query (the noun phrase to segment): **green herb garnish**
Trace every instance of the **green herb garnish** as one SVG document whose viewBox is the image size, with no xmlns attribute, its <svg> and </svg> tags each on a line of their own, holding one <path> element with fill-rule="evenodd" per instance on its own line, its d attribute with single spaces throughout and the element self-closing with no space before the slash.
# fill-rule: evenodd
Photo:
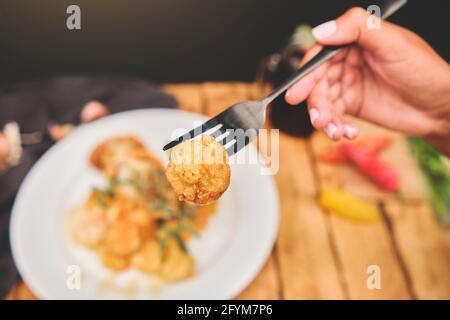
<svg viewBox="0 0 450 320">
<path fill-rule="evenodd" d="M 450 167 L 445 163 L 444 156 L 439 153 L 433 146 L 424 140 L 419 138 L 411 138 L 410 140 L 413 147 L 413 150 L 424 173 L 427 180 L 432 204 L 441 222 L 450 227 Z"/>
</svg>

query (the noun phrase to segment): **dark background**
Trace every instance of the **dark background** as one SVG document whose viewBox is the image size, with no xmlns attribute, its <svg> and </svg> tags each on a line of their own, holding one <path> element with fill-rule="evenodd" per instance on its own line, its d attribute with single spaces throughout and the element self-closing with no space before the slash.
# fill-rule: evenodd
<svg viewBox="0 0 450 320">
<path fill-rule="evenodd" d="M 159 82 L 180 82 L 214 80 L 253 80 L 257 66 L 261 59 L 280 48 L 298 24 L 303 23 L 315 25 L 333 18 L 342 13 L 352 5 L 375 3 L 373 1 L 314 0 L 92 0 L 0 0 L 0 83 L 10 83 L 20 80 L 42 78 L 54 75 L 81 74 L 132 75 Z M 424 37 L 448 62 L 450 55 L 449 28 L 449 0 L 410 0 L 409 4 L 392 20 L 412 29 Z M 78 4 L 81 8 L 81 18 L 82 30 L 70 31 L 66 28 L 66 9 L 69 4 Z"/>
</svg>

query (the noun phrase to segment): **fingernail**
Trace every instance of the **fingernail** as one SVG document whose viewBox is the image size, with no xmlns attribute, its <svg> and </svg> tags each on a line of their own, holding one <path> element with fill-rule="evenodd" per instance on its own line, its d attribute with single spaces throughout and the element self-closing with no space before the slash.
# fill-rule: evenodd
<svg viewBox="0 0 450 320">
<path fill-rule="evenodd" d="M 336 134 L 337 129 L 336 125 L 332 124 L 334 123 L 329 123 L 324 130 L 324 131 L 332 140 L 334 137 L 335 132 Z"/>
<path fill-rule="evenodd" d="M 289 97 L 290 96 L 292 92 L 291 89 L 288 89 L 285 95 L 285 97 Z"/>
<path fill-rule="evenodd" d="M 350 125 L 346 124 L 342 127 L 344 128 L 344 133 L 345 135 L 348 139 L 352 139 L 356 138 L 358 130 L 354 127 Z"/>
<path fill-rule="evenodd" d="M 314 38 L 319 41 L 327 38 L 336 32 L 337 28 L 337 25 L 335 19 L 331 21 L 327 22 L 320 25 L 314 28 L 312 31 Z"/>
<path fill-rule="evenodd" d="M 310 109 L 309 113 L 311 122 L 314 126 L 314 124 L 319 117 L 320 115 L 317 109 L 313 108 L 314 109 Z"/>
</svg>

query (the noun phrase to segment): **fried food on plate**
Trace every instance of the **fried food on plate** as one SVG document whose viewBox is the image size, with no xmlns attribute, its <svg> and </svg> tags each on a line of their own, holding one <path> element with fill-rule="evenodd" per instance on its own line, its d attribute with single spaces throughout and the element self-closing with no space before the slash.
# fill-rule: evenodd
<svg viewBox="0 0 450 320">
<path fill-rule="evenodd" d="M 150 240 L 143 244 L 143 245 L 137 253 L 133 257 L 132 261 L 132 265 L 139 270 L 145 273 L 156 273 L 159 269 L 162 262 L 162 250 L 159 244 L 156 240 Z"/>
<path fill-rule="evenodd" d="M 104 245 L 107 249 L 110 252 L 120 256 L 126 256 L 136 251 L 139 247 L 141 243 L 139 228 L 135 225 L 127 221 L 118 221 L 111 225 L 106 231 L 104 239 Z"/>
<path fill-rule="evenodd" d="M 122 271 L 129 267 L 129 260 L 127 257 L 123 256 L 116 255 L 107 250 L 107 249 L 103 247 L 99 249 L 99 255 L 100 259 L 104 266 L 112 270 L 113 271 Z"/>
<path fill-rule="evenodd" d="M 164 174 L 164 168 L 162 163 L 158 159 L 148 152 L 144 145 L 140 140 L 133 136 L 122 136 L 107 140 L 95 148 L 91 155 L 90 160 L 91 164 L 103 172 L 112 181 L 116 192 L 130 198 L 141 199 L 151 198 L 157 200 L 153 202 L 152 206 L 154 213 L 162 216 L 167 215 L 169 211 L 173 214 L 179 211 L 180 205 L 176 195 L 170 186 Z M 164 204 L 164 209 L 157 205 L 160 199 Z"/>
<path fill-rule="evenodd" d="M 100 242 L 106 227 L 104 216 L 102 212 L 98 210 L 90 210 L 86 208 L 76 208 L 72 209 L 69 213 L 69 220 L 72 227 L 72 236 L 74 240 L 88 247 L 95 248 Z"/>
<path fill-rule="evenodd" d="M 228 163 L 228 156 L 226 150 L 210 136 L 204 135 L 198 140 L 192 139 L 176 146 L 171 150 L 169 162 L 166 172 L 167 179 L 178 196 L 180 201 L 185 201 L 201 205 L 208 204 L 218 199 L 228 188 L 230 181 L 230 167 Z"/>
<path fill-rule="evenodd" d="M 164 168 L 160 161 L 150 154 L 140 140 L 132 136 L 121 136 L 105 141 L 96 147 L 90 157 L 91 164 L 106 176 L 108 183 L 104 188 L 93 188 L 84 203 L 68 212 L 70 233 L 76 243 L 96 252 L 102 264 L 111 271 L 120 272 L 132 267 L 144 273 L 157 275 L 167 281 L 178 281 L 193 275 L 196 261 L 189 255 L 187 244 L 192 235 L 198 235 L 206 226 L 209 218 L 215 210 L 215 205 L 200 207 L 179 201 L 177 195 L 171 187 L 164 173 Z"/>
<path fill-rule="evenodd" d="M 179 246 L 175 240 L 170 240 L 165 251 L 165 254 L 163 262 L 161 266 L 160 274 L 162 279 L 170 281 L 177 281 L 186 278 L 190 277 L 193 273 L 194 269 L 194 261 L 192 257 L 182 250 Z"/>
<path fill-rule="evenodd" d="M 121 137 L 113 138 L 106 141 L 97 146 L 91 154 L 90 159 L 90 163 L 95 167 L 103 172 L 108 176 L 113 176 L 118 165 L 133 154 L 142 150 L 145 150 L 145 146 L 136 138 L 132 136 L 123 136 Z"/>
</svg>

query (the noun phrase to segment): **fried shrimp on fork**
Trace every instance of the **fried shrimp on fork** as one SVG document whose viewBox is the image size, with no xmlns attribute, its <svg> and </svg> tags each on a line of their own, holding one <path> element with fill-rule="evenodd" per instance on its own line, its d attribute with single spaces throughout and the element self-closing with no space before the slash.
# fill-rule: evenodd
<svg viewBox="0 0 450 320">
<path fill-rule="evenodd" d="M 185 201 L 201 205 L 206 205 L 218 199 L 228 188 L 230 181 L 230 167 L 228 163 L 228 155 L 225 149 L 217 142 L 211 136 L 203 135 L 200 140 L 190 140 L 176 146 L 171 150 L 169 163 L 166 172 L 167 178 L 173 189 L 178 196 L 180 201 Z"/>
</svg>

